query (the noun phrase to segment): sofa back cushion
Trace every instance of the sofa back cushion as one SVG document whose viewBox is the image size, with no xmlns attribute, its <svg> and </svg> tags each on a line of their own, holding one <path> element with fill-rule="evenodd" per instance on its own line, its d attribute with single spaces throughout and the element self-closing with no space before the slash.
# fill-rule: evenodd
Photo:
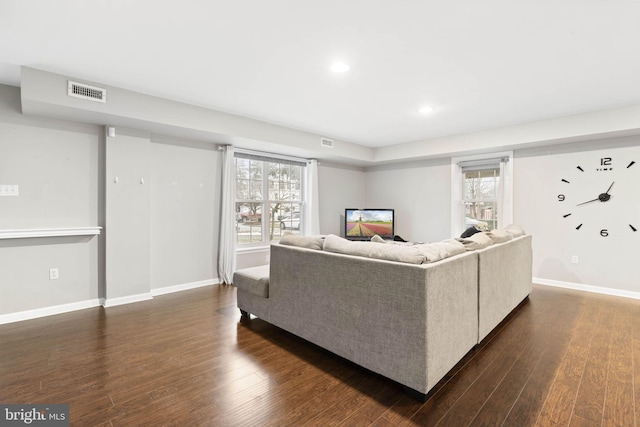
<svg viewBox="0 0 640 427">
<path fill-rule="evenodd" d="M 416 264 L 422 264 L 425 260 L 425 256 L 418 251 L 415 246 L 402 246 L 361 241 L 351 241 L 332 234 L 328 234 L 325 239 L 323 248 L 325 251 L 343 254 L 407 263 Z"/>
<path fill-rule="evenodd" d="M 488 231 L 486 234 L 490 237 L 494 244 L 497 243 L 503 243 L 513 239 L 514 235 L 503 229 L 493 229 L 495 230 Z"/>
<path fill-rule="evenodd" d="M 466 250 L 463 244 L 453 239 L 438 242 L 416 245 L 415 248 L 425 256 L 425 262 L 429 263 L 434 262 L 459 254 L 464 253 Z"/>
<path fill-rule="evenodd" d="M 516 237 L 522 236 L 526 234 L 524 230 L 521 226 L 514 224 L 512 224 L 508 226 L 503 229 L 508 232 L 510 234 L 515 238 Z"/>
<path fill-rule="evenodd" d="M 304 236 L 298 235 L 288 231 L 287 231 L 280 237 L 279 243 L 285 245 L 301 247 L 318 250 L 323 250 L 324 236 Z"/>
</svg>

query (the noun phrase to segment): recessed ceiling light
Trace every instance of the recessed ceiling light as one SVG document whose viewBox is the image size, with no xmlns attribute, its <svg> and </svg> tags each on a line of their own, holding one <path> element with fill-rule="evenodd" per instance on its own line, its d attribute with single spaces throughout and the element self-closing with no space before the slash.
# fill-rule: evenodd
<svg viewBox="0 0 640 427">
<path fill-rule="evenodd" d="M 435 109 L 434 107 L 430 106 L 424 106 L 426 107 L 421 107 L 418 111 L 419 113 L 424 114 L 428 114 L 434 111 Z"/>
<path fill-rule="evenodd" d="M 335 63 L 331 66 L 331 70 L 334 72 L 338 73 L 342 73 L 348 71 L 350 67 L 346 64 L 342 63 Z"/>
</svg>

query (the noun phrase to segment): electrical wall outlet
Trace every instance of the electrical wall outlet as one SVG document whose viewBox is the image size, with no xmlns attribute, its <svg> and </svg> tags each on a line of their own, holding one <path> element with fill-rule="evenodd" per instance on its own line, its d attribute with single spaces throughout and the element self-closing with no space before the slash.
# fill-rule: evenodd
<svg viewBox="0 0 640 427">
<path fill-rule="evenodd" d="M 579 262 L 579 257 L 577 255 L 573 255 L 575 256 L 572 256 L 571 260 L 572 264 L 578 264 Z"/>
<path fill-rule="evenodd" d="M 49 279 L 51 280 L 55 280 L 59 279 L 59 269 L 57 268 L 51 268 L 49 271 Z"/>
</svg>

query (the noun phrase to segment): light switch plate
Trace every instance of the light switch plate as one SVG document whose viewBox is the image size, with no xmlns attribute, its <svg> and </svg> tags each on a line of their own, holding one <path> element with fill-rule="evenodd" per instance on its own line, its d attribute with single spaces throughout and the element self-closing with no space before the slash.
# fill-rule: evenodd
<svg viewBox="0 0 640 427">
<path fill-rule="evenodd" d="M 0 184 L 0 196 L 19 196 L 19 187 L 18 185 L 14 185 Z"/>
</svg>

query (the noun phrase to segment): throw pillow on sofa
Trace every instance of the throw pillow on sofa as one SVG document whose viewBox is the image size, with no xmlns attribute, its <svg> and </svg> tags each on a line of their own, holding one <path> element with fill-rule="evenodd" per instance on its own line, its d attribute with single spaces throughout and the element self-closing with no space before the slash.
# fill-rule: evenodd
<svg viewBox="0 0 640 427">
<path fill-rule="evenodd" d="M 473 236 L 473 235 L 481 232 L 481 230 L 480 230 L 474 226 L 472 226 L 468 228 L 460 235 L 460 238 L 467 238 Z"/>
<path fill-rule="evenodd" d="M 376 234 L 371 237 L 370 241 L 376 243 L 386 243 L 386 242 L 383 238 Z"/>
</svg>

